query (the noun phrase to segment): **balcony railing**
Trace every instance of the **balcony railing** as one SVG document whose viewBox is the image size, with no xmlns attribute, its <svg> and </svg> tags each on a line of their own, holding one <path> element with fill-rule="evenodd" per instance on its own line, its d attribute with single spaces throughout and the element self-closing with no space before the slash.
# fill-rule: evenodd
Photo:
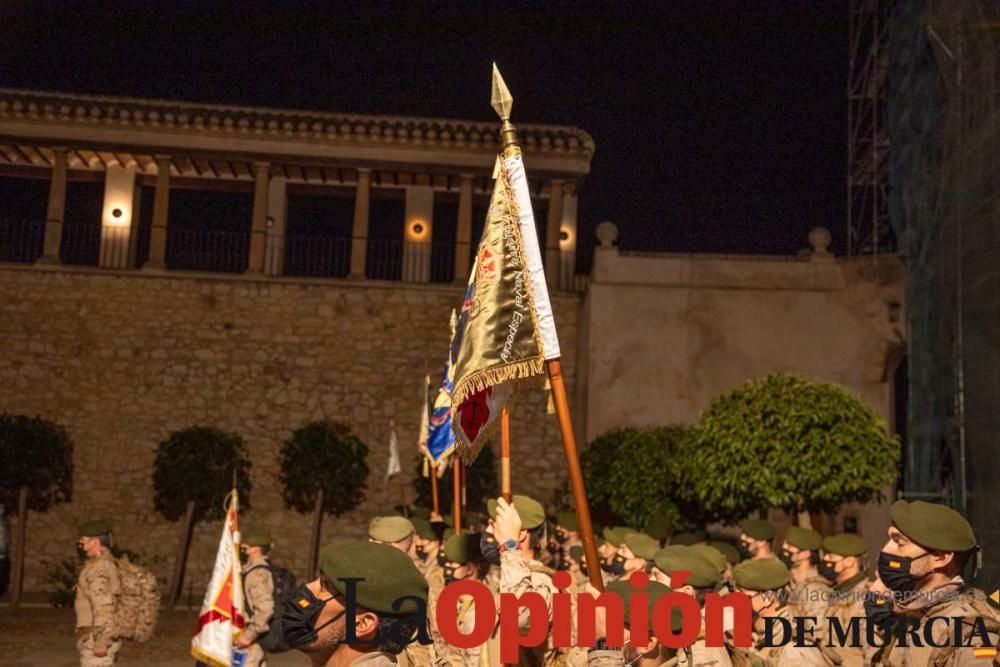
<svg viewBox="0 0 1000 667">
<path fill-rule="evenodd" d="M 13 262 L 32 263 L 40 257 L 43 251 L 45 223 L 40 220 L 16 219 L 0 219 L 0 262 Z"/>
<path fill-rule="evenodd" d="M 346 277 L 350 270 L 351 239 L 346 237 L 330 237 L 289 234 L 285 241 L 285 255 L 284 274 L 295 276 L 328 277 Z"/>
<path fill-rule="evenodd" d="M 169 227 L 166 248 L 166 265 L 171 269 L 239 273 L 246 271 L 248 267 L 250 236 L 245 232 L 214 231 L 206 230 L 188 230 Z"/>
<path fill-rule="evenodd" d="M 99 262 L 101 242 L 101 226 L 99 221 L 95 223 L 65 222 L 62 229 L 60 252 L 61 261 L 65 264 L 91 266 L 97 266 Z"/>
<path fill-rule="evenodd" d="M 381 280 L 402 280 L 402 263 L 403 243 L 401 239 L 380 239 L 368 238 L 366 274 L 367 278 Z"/>
</svg>

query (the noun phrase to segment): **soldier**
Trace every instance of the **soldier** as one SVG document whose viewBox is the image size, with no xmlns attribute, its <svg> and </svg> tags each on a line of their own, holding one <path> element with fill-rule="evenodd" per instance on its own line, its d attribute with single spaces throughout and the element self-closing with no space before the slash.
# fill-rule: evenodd
<svg viewBox="0 0 1000 667">
<path fill-rule="evenodd" d="M 77 647 L 80 656 L 81 667 L 107 667 L 115 664 L 116 657 L 122 645 L 117 629 L 116 620 L 117 597 L 120 593 L 120 581 L 117 565 L 110 552 L 112 527 L 107 521 L 95 520 L 81 526 L 78 550 L 84 562 L 77 584 L 75 600 Z"/>
<path fill-rule="evenodd" d="M 663 515 L 653 515 L 647 522 L 645 526 L 644 532 L 654 538 L 658 543 L 660 547 L 665 546 L 671 536 L 672 522 L 669 518 Z"/>
<path fill-rule="evenodd" d="M 441 589 L 432 586 L 429 601 L 428 614 L 432 637 L 434 641 L 435 664 L 439 667 L 478 667 L 482 648 L 478 646 L 467 649 L 459 648 L 444 641 L 437 628 L 437 602 Z M 472 562 L 469 542 L 470 536 L 466 534 L 452 536 L 443 545 L 445 560 L 441 573 L 444 585 L 463 580 L 479 580 L 479 569 L 476 563 Z M 475 624 L 475 607 L 471 596 L 460 596 L 455 610 L 447 610 L 448 614 L 455 613 L 457 621 L 457 626 L 462 634 L 468 634 L 473 631 Z"/>
<path fill-rule="evenodd" d="M 624 634 L 625 645 L 621 648 L 610 648 L 606 646 L 607 627 L 600 627 L 603 617 L 599 616 L 598 624 L 595 629 L 601 639 L 597 647 L 589 651 L 587 661 L 588 667 L 622 667 L 626 665 L 634 665 L 638 667 L 657 667 L 662 664 L 670 651 L 661 645 L 655 635 L 653 624 L 653 608 L 661 596 L 669 592 L 667 587 L 655 581 L 649 583 L 643 591 L 647 596 L 647 604 L 648 642 L 641 646 L 633 645 L 631 639 L 631 596 L 635 591 L 627 580 L 619 580 L 608 585 L 607 592 L 619 596 L 623 604 L 625 629 Z M 680 615 L 675 613 L 671 615 L 672 628 L 676 633 L 680 628 Z M 674 612 L 680 611 L 675 608 Z"/>
<path fill-rule="evenodd" d="M 731 589 L 732 583 L 732 568 L 742 560 L 740 552 L 737 548 L 728 542 L 716 540 L 708 542 L 708 545 L 715 549 L 723 555 L 727 561 L 725 570 L 722 574 L 723 583 Z"/>
<path fill-rule="evenodd" d="M 645 570 L 650 566 L 659 549 L 657 541 L 649 535 L 639 532 L 629 532 L 618 550 L 619 554 L 625 558 L 624 572 L 624 579 L 634 571 Z"/>
<path fill-rule="evenodd" d="M 415 530 L 414 525 L 409 519 L 401 516 L 376 517 L 370 522 L 368 531 L 369 541 L 392 546 L 407 554 L 411 553 Z"/>
<path fill-rule="evenodd" d="M 848 628 L 853 618 L 861 619 L 859 636 L 864 639 L 866 630 L 864 599 L 871 585 L 871 580 L 864 568 L 864 557 L 867 551 L 867 545 L 859 535 L 845 533 L 837 535 L 825 537 L 822 544 L 823 556 L 818 568 L 821 575 L 833 583 L 833 591 L 826 612 L 827 618 L 836 618 L 842 628 Z M 866 663 L 863 646 L 852 646 L 846 641 L 843 646 L 836 645 L 832 648 L 840 657 L 844 667 L 860 667 Z"/>
<path fill-rule="evenodd" d="M 744 559 L 765 559 L 776 558 L 772 549 L 772 542 L 775 536 L 775 531 L 773 527 L 768 521 L 761 519 L 745 519 L 741 524 L 740 548 Z"/>
<path fill-rule="evenodd" d="M 787 531 L 781 549 L 779 557 L 789 570 L 791 580 L 789 605 L 793 616 L 813 617 L 818 619 L 825 617 L 832 589 L 829 581 L 820 575 L 816 566 L 819 561 L 819 553 L 822 543 L 822 537 L 817 531 L 797 526 L 790 526 Z"/>
<path fill-rule="evenodd" d="M 873 664 L 891 666 L 933 665 L 939 667 L 979 666 L 997 663 L 997 650 L 1000 622 L 981 591 L 969 588 L 962 577 L 964 568 L 978 548 L 974 532 L 968 521 L 958 512 L 944 505 L 919 501 L 898 500 L 892 506 L 888 539 L 879 557 L 878 572 L 882 582 L 895 594 L 894 613 L 906 615 L 909 623 L 918 622 L 922 633 L 933 636 L 934 642 L 897 642 L 899 636 L 896 632 Z M 954 640 L 960 632 L 962 641 L 959 647 Z M 923 627 L 932 618 L 937 620 L 928 628 Z M 957 619 L 961 619 L 961 630 L 956 630 Z M 943 617 L 951 622 L 939 622 Z"/>
<path fill-rule="evenodd" d="M 783 591 L 790 581 L 788 570 L 784 564 L 776 559 L 760 559 L 740 562 L 732 571 L 736 590 L 745 594 L 750 598 L 754 621 L 754 650 L 748 655 L 741 649 L 734 650 L 734 662 L 746 663 L 748 657 L 751 663 L 770 665 L 774 667 L 828 667 L 837 663 L 832 652 L 826 653 L 820 644 L 806 637 L 800 637 L 798 642 L 785 636 L 786 629 L 795 627 L 793 617 L 788 607 L 782 605 Z M 765 645 L 765 628 L 772 616 L 785 619 L 788 623 L 778 622 L 771 627 L 774 635 L 769 645 Z"/>
<path fill-rule="evenodd" d="M 541 504 L 528 496 L 514 495 L 512 504 L 508 504 L 502 497 L 488 502 L 489 513 L 492 518 L 488 530 L 492 532 L 498 544 L 500 563 L 499 594 L 510 593 L 520 595 L 528 591 L 540 594 L 545 601 L 548 614 L 548 628 L 551 624 L 552 595 L 558 591 L 551 579 L 552 571 L 541 564 L 538 557 L 543 546 L 545 522 L 545 512 Z M 548 643 L 537 647 L 521 647 L 519 665 L 550 666 L 560 661 L 564 653 L 551 645 L 551 632 L 547 630 Z M 519 628 L 523 633 L 529 629 L 530 613 L 526 608 L 521 608 L 519 619 Z M 495 636 L 490 643 L 490 663 L 499 666 L 499 648 Z"/>
<path fill-rule="evenodd" d="M 655 559 L 657 575 L 661 573 L 666 577 L 656 579 L 669 586 L 671 575 L 676 571 L 689 573 L 684 583 L 673 590 L 695 598 L 702 613 L 701 632 L 695 642 L 683 651 L 679 651 L 677 664 L 689 667 L 731 667 L 730 655 L 726 647 L 707 647 L 705 640 L 704 605 L 707 593 L 713 592 L 720 580 L 720 574 L 717 566 L 704 557 L 697 546 L 671 545 L 657 553 Z"/>
<path fill-rule="evenodd" d="M 262 529 L 251 529 L 242 535 L 241 553 L 243 584 L 249 616 L 245 626 L 236 640 L 236 646 L 247 651 L 245 667 L 267 666 L 264 650 L 257 641 L 259 637 L 267 632 L 275 610 L 274 591 L 274 584 L 269 566 L 269 556 L 272 546 L 272 539 L 269 531 Z"/>
<path fill-rule="evenodd" d="M 415 517 L 410 521 L 414 527 L 413 548 L 412 556 L 417 567 L 425 577 L 430 576 L 431 572 L 439 566 L 437 561 L 441 543 L 437 533 L 429 520 Z"/>
<path fill-rule="evenodd" d="M 612 581 L 624 575 L 626 559 L 618 550 L 624 543 L 626 534 L 633 531 L 625 527 L 606 527 L 603 531 L 603 536 L 606 544 L 602 548 L 604 553 L 601 553 L 603 576 L 605 583 Z"/>
<path fill-rule="evenodd" d="M 290 646 L 307 654 L 313 667 L 346 667 L 353 664 L 366 667 L 394 667 L 397 663 L 397 656 L 403 649 L 400 638 L 413 638 L 423 620 L 420 607 L 427 604 L 427 583 L 408 556 L 399 549 L 378 543 L 353 540 L 340 540 L 326 546 L 319 552 L 320 577 L 299 587 L 295 595 L 284 604 L 282 612 L 283 633 Z M 345 604 L 350 590 L 356 606 L 353 620 L 347 618 Z M 352 620 L 354 641 L 347 643 L 347 620 Z M 397 609 L 394 602 L 405 598 Z"/>
</svg>

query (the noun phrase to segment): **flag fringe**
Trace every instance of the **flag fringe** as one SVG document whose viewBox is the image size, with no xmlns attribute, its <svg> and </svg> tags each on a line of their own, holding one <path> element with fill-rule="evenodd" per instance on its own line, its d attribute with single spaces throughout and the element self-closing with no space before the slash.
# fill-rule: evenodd
<svg viewBox="0 0 1000 667">
<path fill-rule="evenodd" d="M 486 368 L 462 379 L 461 383 L 456 385 L 452 399 L 452 406 L 461 406 L 469 397 L 490 387 L 509 382 L 515 382 L 518 386 L 536 378 L 540 378 L 544 373 L 544 358 L 540 356 L 500 366 Z"/>
</svg>

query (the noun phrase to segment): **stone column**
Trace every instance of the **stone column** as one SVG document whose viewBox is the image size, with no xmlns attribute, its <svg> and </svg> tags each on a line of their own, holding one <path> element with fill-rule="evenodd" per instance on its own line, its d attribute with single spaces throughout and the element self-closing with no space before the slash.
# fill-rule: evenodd
<svg viewBox="0 0 1000 667">
<path fill-rule="evenodd" d="M 105 173 L 105 187 L 102 218 L 99 267 L 119 269 L 129 267 L 130 243 L 133 228 L 133 220 L 137 217 L 135 192 L 136 166 L 123 167 L 119 164 L 109 164 Z"/>
<path fill-rule="evenodd" d="M 565 290 L 571 290 L 575 288 L 575 267 L 578 235 L 577 212 L 578 201 L 575 183 L 567 182 L 563 189 L 563 206 L 559 245 L 561 258 L 560 263 L 560 279 L 559 288 Z"/>
<path fill-rule="evenodd" d="M 473 174 L 461 174 L 456 237 L 455 258 L 455 269 L 454 282 L 464 285 L 469 280 L 470 266 L 473 200 Z"/>
<path fill-rule="evenodd" d="M 65 210 L 65 203 L 67 180 L 67 149 L 63 147 L 53 148 L 54 156 L 52 174 L 45 225 L 43 252 L 37 262 L 47 264 L 57 264 L 61 263 L 60 250 Z"/>
<path fill-rule="evenodd" d="M 562 220 L 563 194 L 563 181 L 559 179 L 552 179 L 546 229 L 545 254 L 545 266 L 546 282 L 550 289 L 558 288 L 559 284 L 560 270 L 559 240 L 560 236 L 560 227 Z"/>
<path fill-rule="evenodd" d="M 285 247 L 287 207 L 286 187 L 287 178 L 283 176 L 276 176 L 270 180 L 267 208 L 267 231 L 265 265 L 265 274 L 271 276 L 282 276 L 285 256 Z"/>
<path fill-rule="evenodd" d="M 144 270 L 162 270 L 166 268 L 165 259 L 169 204 L 170 178 L 170 157 L 166 155 L 155 155 L 157 168 L 150 240 L 149 256 L 143 267 Z"/>
<path fill-rule="evenodd" d="M 429 186 L 411 186 L 406 188 L 402 278 L 405 282 L 429 282 L 431 277 L 431 248 L 433 209 L 433 189 Z"/>
<path fill-rule="evenodd" d="M 355 279 L 365 279 L 369 219 L 371 174 L 370 168 L 358 168 L 358 172 L 352 233 L 350 271 L 349 277 Z"/>
<path fill-rule="evenodd" d="M 255 180 L 249 256 L 248 273 L 259 274 L 263 272 L 264 266 L 267 226 L 267 212 L 270 164 L 263 162 L 256 162 L 253 167 Z"/>
</svg>

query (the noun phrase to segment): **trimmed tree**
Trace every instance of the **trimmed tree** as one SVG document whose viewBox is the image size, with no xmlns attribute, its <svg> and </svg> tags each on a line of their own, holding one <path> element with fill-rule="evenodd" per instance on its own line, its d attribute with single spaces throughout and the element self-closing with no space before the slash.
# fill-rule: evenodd
<svg viewBox="0 0 1000 667">
<path fill-rule="evenodd" d="M 313 527 L 309 553 L 309 579 L 316 573 L 322 521 L 323 514 L 340 515 L 357 507 L 365 496 L 366 481 L 369 471 L 366 461 L 369 451 L 368 447 L 343 424 L 325 421 L 316 421 L 299 428 L 285 441 L 280 454 L 280 477 L 286 506 L 302 513 L 313 511 Z"/>
<path fill-rule="evenodd" d="M 0 501 L 8 508 L 17 507 L 17 534 L 14 542 L 11 605 L 14 609 L 19 605 L 23 577 L 27 511 L 45 512 L 53 505 L 72 500 L 73 445 L 66 431 L 62 426 L 38 417 L 0 414 Z"/>
<path fill-rule="evenodd" d="M 153 476 L 155 509 L 169 521 L 182 520 L 172 578 L 167 599 L 168 605 L 173 607 L 180 594 L 193 525 L 198 521 L 223 519 L 226 511 L 225 500 L 235 483 L 239 496 L 241 510 L 249 509 L 251 485 L 249 475 L 251 465 L 241 436 L 210 427 L 195 426 L 173 433 L 159 445 L 154 464 Z"/>
<path fill-rule="evenodd" d="M 697 517 L 689 511 L 683 511 L 678 498 L 681 481 L 675 466 L 676 459 L 681 456 L 686 443 L 687 433 L 685 428 L 676 426 L 615 430 L 602 435 L 591 442 L 580 457 L 590 504 L 596 508 L 605 508 L 598 518 L 608 523 L 620 523 L 641 528 L 652 516 L 661 515 L 669 520 L 674 531 L 689 527 Z"/>
<path fill-rule="evenodd" d="M 478 511 L 484 511 L 488 500 L 499 496 L 499 488 L 497 468 L 497 457 L 492 446 L 485 446 L 471 466 L 466 467 L 466 506 Z M 423 477 L 423 456 L 417 458 L 416 474 L 413 483 L 417 496 L 416 503 L 422 507 L 432 508 L 432 490 L 430 477 Z M 453 505 L 453 478 L 452 467 L 449 468 L 438 481 L 438 489 L 441 512 L 444 517 L 451 516 Z"/>
<path fill-rule="evenodd" d="M 883 488 L 895 480 L 901 453 L 897 437 L 889 435 L 886 423 L 874 410 L 840 386 L 779 373 L 746 382 L 735 390 L 715 399 L 692 430 L 691 446 L 686 455 L 674 463 L 679 465 L 692 501 L 697 502 L 716 520 L 736 521 L 758 510 L 780 507 L 806 524 L 809 512 L 834 512 L 844 503 L 880 501 Z"/>
</svg>

